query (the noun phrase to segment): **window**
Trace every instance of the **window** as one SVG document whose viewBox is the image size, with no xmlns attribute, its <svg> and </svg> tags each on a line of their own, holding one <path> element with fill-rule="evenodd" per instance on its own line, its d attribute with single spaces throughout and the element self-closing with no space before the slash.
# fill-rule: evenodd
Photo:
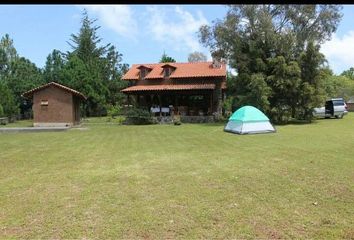
<svg viewBox="0 0 354 240">
<path fill-rule="evenodd" d="M 143 79 L 144 79 L 144 78 L 146 75 L 146 69 L 142 68 L 140 71 L 140 78 Z"/>
<path fill-rule="evenodd" d="M 48 100 L 41 100 L 41 106 L 48 106 Z"/>
<path fill-rule="evenodd" d="M 169 77 L 170 75 L 170 71 L 171 73 L 170 68 L 165 68 L 164 71 L 164 77 Z"/>
<path fill-rule="evenodd" d="M 344 106 L 344 101 L 342 100 L 333 100 L 333 105 L 336 106 Z"/>
</svg>

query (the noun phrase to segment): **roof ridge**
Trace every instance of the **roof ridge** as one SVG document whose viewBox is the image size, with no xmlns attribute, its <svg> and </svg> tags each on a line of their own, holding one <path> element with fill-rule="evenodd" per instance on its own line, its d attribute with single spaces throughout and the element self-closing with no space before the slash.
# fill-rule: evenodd
<svg viewBox="0 0 354 240">
<path fill-rule="evenodd" d="M 68 91 L 72 93 L 80 96 L 85 99 L 87 99 L 87 97 L 80 92 L 67 86 L 61 84 L 54 81 L 52 81 L 37 87 L 25 92 L 26 93 L 21 94 L 21 96 L 26 97 L 26 95 L 28 95 L 35 92 L 36 91 L 44 89 L 52 85 L 54 85 L 60 88 Z"/>
<path fill-rule="evenodd" d="M 132 64 L 132 66 L 135 65 L 153 65 L 168 64 L 193 64 L 208 63 L 214 63 L 211 61 L 201 61 L 199 62 L 172 62 L 156 63 L 136 63 Z"/>
</svg>

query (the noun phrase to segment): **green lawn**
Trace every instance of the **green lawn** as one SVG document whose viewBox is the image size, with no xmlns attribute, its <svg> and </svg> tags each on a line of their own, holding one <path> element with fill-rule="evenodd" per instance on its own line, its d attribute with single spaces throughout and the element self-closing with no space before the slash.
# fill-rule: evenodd
<svg viewBox="0 0 354 240">
<path fill-rule="evenodd" d="M 223 132 L 223 124 L 183 124 L 179 126 L 169 125 L 125 126 L 114 124 L 84 124 L 88 129 L 73 129 L 65 132 L 37 133 L 0 133 L 0 239 L 9 238 L 31 239 L 35 238 L 126 239 L 185 239 L 206 238 L 210 239 L 239 238 L 283 238 L 302 239 L 306 238 L 325 239 L 354 238 L 354 116 L 352 113 L 342 119 L 319 120 L 312 124 L 277 126 L 277 133 L 241 136 Z"/>
<path fill-rule="evenodd" d="M 0 124 L 0 128 L 16 127 L 32 127 L 33 123 L 33 121 L 31 120 L 24 120 L 20 121 L 17 121 L 13 123 L 9 123 L 5 125 Z"/>
</svg>

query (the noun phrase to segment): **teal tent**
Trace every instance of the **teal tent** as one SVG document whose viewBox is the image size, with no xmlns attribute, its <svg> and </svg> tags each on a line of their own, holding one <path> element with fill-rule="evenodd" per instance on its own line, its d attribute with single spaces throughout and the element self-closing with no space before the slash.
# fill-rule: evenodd
<svg viewBox="0 0 354 240">
<path fill-rule="evenodd" d="M 245 106 L 240 108 L 231 115 L 227 124 L 224 129 L 226 131 L 240 134 L 261 133 L 275 132 L 275 129 L 270 122 L 268 117 L 264 113 L 258 109 L 252 106 Z"/>
</svg>

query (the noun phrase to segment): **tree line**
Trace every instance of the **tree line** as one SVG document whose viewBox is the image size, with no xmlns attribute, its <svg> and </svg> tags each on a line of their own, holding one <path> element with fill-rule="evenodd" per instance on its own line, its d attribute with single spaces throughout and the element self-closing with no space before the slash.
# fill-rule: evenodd
<svg viewBox="0 0 354 240">
<path fill-rule="evenodd" d="M 348 74 L 343 74 L 339 77 L 334 75 L 329 68 L 324 55 L 320 53 L 320 47 L 322 43 L 330 39 L 331 35 L 335 32 L 342 17 L 340 5 L 280 5 L 266 4 L 264 5 L 230 5 L 227 13 L 224 19 L 214 21 L 211 26 L 205 25 L 200 28 L 199 35 L 201 43 L 210 49 L 214 57 L 226 59 L 229 65 L 236 70 L 238 76 L 229 76 L 227 82 L 228 89 L 227 93 L 228 97 L 225 102 L 225 107 L 232 111 L 243 105 L 253 105 L 264 111 L 274 122 L 285 123 L 292 119 L 301 119 L 312 120 L 312 108 L 323 105 L 326 97 L 353 95 L 353 79 L 348 78 Z"/>
<path fill-rule="evenodd" d="M 45 65 L 43 69 L 38 68 L 34 63 L 27 59 L 18 55 L 11 38 L 7 34 L 1 38 L 0 47 L 0 114 L 5 116 L 21 114 L 25 115 L 31 113 L 31 102 L 21 97 L 24 92 L 46 83 L 54 81 L 79 91 L 83 93 L 87 98 L 83 110 L 85 116 L 93 116 L 104 115 L 112 106 L 121 105 L 125 97 L 120 91 L 127 86 L 127 82 L 121 80 L 122 75 L 128 70 L 128 64 L 122 62 L 122 54 L 111 44 L 101 45 L 102 39 L 97 36 L 97 30 L 101 27 L 93 25 L 96 20 L 91 20 L 85 10 L 83 13 L 81 28 L 77 34 L 72 34 L 68 42 L 72 51 L 62 52 L 58 50 L 54 50 L 48 55 Z"/>
<path fill-rule="evenodd" d="M 227 97 L 224 103 L 225 110 L 232 111 L 244 105 L 253 105 L 264 111 L 274 122 L 285 123 L 294 118 L 311 120 L 312 109 L 323 104 L 325 98 L 334 97 L 343 97 L 347 100 L 354 95 L 354 67 L 336 76 L 329 67 L 325 58 L 320 52 L 320 45 L 329 39 L 336 30 L 342 17 L 340 5 L 270 5 L 230 5 L 225 18 L 214 21 L 211 25 L 202 26 L 199 31 L 200 42 L 209 49 L 214 58 L 227 60 L 228 65 L 236 70 L 237 76 L 227 75 Z M 22 93 L 31 89 L 52 81 L 58 82 L 81 92 L 88 97 L 82 111 L 85 116 L 99 116 L 107 114 L 107 111 L 119 111 L 125 100 L 125 95 L 119 91 L 129 85 L 120 79 L 128 69 L 128 64 L 123 63 L 122 55 L 112 44 L 102 44 L 102 40 L 96 33 L 100 27 L 95 25 L 95 20 L 91 20 L 85 10 L 81 20 L 81 26 L 77 34 L 72 34 L 68 42 L 72 50 L 64 52 L 55 49 L 48 55 L 44 68 L 39 68 L 28 59 L 19 56 L 9 35 L 2 36 L 0 43 L 0 116 L 23 115 L 31 115 L 31 102 L 21 97 Z M 203 53 L 193 52 L 188 57 L 189 62 L 207 61 L 207 57 Z M 159 62 L 177 62 L 164 52 Z"/>
<path fill-rule="evenodd" d="M 106 115 L 108 111 L 117 114 L 120 110 L 127 96 L 119 91 L 128 86 L 128 82 L 120 80 L 128 69 L 128 64 L 122 62 L 122 54 L 111 44 L 102 45 L 102 39 L 97 35 L 97 31 L 100 27 L 95 25 L 95 20 L 91 20 L 85 9 L 81 21 L 81 26 L 77 34 L 72 34 L 68 42 L 71 48 L 71 51 L 64 52 L 54 49 L 47 57 L 45 65 L 42 69 L 38 67 L 28 59 L 19 56 L 14 45 L 13 41 L 8 34 L 2 37 L 0 43 L 0 116 L 11 116 L 20 114 L 26 117 L 30 117 L 32 104 L 30 100 L 22 98 L 21 94 L 40 85 L 54 81 L 79 91 L 83 93 L 87 98 L 82 110 L 85 116 L 97 116 Z M 160 62 L 176 62 L 176 60 L 169 56 L 164 52 L 161 57 Z"/>
</svg>

